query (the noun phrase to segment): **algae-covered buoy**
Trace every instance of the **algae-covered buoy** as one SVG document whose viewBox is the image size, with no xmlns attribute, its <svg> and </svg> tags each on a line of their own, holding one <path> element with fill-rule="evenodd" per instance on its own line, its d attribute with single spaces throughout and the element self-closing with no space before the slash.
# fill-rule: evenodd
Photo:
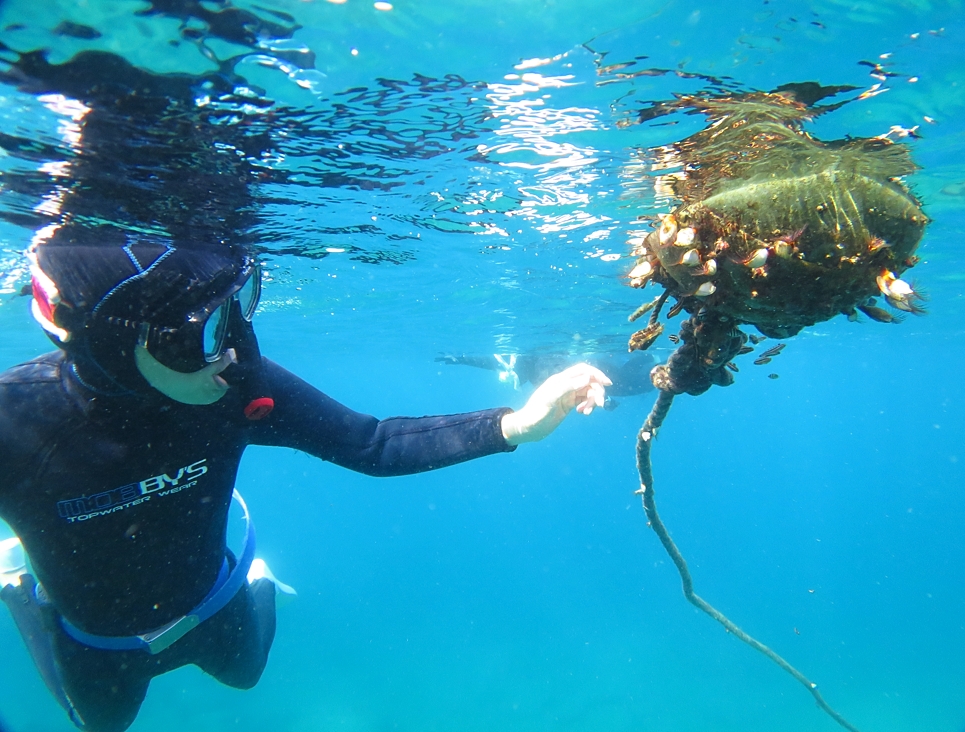
<svg viewBox="0 0 965 732">
<path fill-rule="evenodd" d="M 684 97 L 662 108 L 698 112 L 707 116 L 710 125 L 685 140 L 653 152 L 657 167 L 674 171 L 657 178 L 681 203 L 655 221 L 653 229 L 635 247 L 636 262 L 627 277 L 632 288 L 660 284 L 679 307 L 692 315 L 703 315 L 702 357 L 719 370 L 742 348 L 747 338 L 731 332 L 734 327 L 748 324 L 769 337 L 788 338 L 806 327 L 842 314 L 854 320 L 859 312 L 879 322 L 899 322 L 906 313 L 923 314 L 922 297 L 901 275 L 918 262 L 915 252 L 929 219 L 902 179 L 916 170 L 907 147 L 885 136 L 824 142 L 806 134 L 801 125 L 827 109 L 809 107 L 784 94 L 758 93 L 712 98 Z M 698 393 L 715 383 L 728 385 L 733 379 L 721 373 L 709 373 L 697 383 L 662 385 L 672 391 Z M 647 328 L 632 337 L 631 350 L 650 346 L 660 311 L 656 311 Z"/>
<path fill-rule="evenodd" d="M 902 179 L 916 170 L 907 147 L 887 136 L 822 141 L 804 132 L 803 123 L 838 106 L 810 107 L 787 92 L 705 97 L 689 96 L 655 106 L 646 118 L 677 111 L 706 115 L 708 126 L 682 141 L 647 152 L 657 176 L 657 188 L 676 200 L 675 207 L 653 220 L 652 230 L 633 236 L 635 262 L 627 277 L 630 287 L 662 286 L 664 292 L 631 315 L 631 322 L 649 311 L 648 324 L 630 337 L 629 350 L 648 349 L 664 332 L 660 317 L 667 300 L 674 298 L 668 317 L 685 310 L 689 315 L 672 341 L 677 347 L 666 363 L 656 366 L 650 375 L 660 394 L 637 438 L 638 491 L 649 522 L 679 572 L 687 600 L 722 624 L 728 631 L 775 662 L 804 686 L 823 710 L 849 731 L 857 729 L 828 705 L 814 683 L 772 650 L 752 637 L 695 593 L 688 566 L 656 510 L 650 455 L 652 439 L 662 425 L 676 394 L 700 395 L 714 385 L 729 386 L 739 368 L 733 359 L 752 352 L 766 338 L 788 339 L 807 327 L 842 314 L 857 321 L 859 312 L 877 322 L 899 322 L 906 313 L 923 314 L 922 295 L 901 276 L 918 262 L 915 253 L 929 219 Z M 756 354 L 755 365 L 768 365 L 785 348 L 782 343 Z M 754 327 L 762 336 L 745 333 L 744 326 Z"/>
</svg>

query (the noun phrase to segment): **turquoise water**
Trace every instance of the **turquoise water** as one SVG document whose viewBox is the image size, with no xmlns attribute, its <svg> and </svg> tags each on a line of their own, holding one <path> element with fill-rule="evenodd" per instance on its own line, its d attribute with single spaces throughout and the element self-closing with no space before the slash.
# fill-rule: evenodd
<svg viewBox="0 0 965 732">
<path fill-rule="evenodd" d="M 965 17 L 961 3 L 762 2 L 727 4 L 592 2 L 397 2 L 381 12 L 367 2 L 262 2 L 232 6 L 295 31 L 260 39 L 261 48 L 219 39 L 200 21 L 136 13 L 148 3 L 8 2 L 0 5 L 0 41 L 17 53 L 46 48 L 53 64 L 84 50 L 109 51 L 154 74 L 205 74 L 229 57 L 257 100 L 273 100 L 272 115 L 240 110 L 276 140 L 264 170 L 285 172 L 252 185 L 254 228 L 270 276 L 256 324 L 263 352 L 351 407 L 378 415 L 447 413 L 524 402 L 526 397 L 488 372 L 436 363 L 440 353 L 619 351 L 632 331 L 625 318 L 642 299 L 622 281 L 636 216 L 664 209 L 631 172 L 640 149 L 678 140 L 700 128 L 700 118 L 675 116 L 671 125 L 618 125 L 648 103 L 712 87 L 753 90 L 806 81 L 889 89 L 823 117 L 807 128 L 818 137 L 868 136 L 919 125 L 912 152 L 923 170 L 909 180 L 931 219 L 913 276 L 930 294 L 929 315 L 894 326 L 839 319 L 804 330 L 774 364 L 780 380 L 743 362 L 734 387 L 678 399 L 653 452 L 662 515 L 691 565 L 698 592 L 820 684 L 827 701 L 864 732 L 965 729 L 965 522 L 962 377 L 965 262 Z M 652 402 L 651 395 L 623 399 L 617 410 L 569 420 L 546 442 L 434 473 L 389 480 L 366 478 L 287 450 L 256 448 L 246 453 L 238 483 L 258 522 L 260 549 L 277 575 L 300 591 L 297 602 L 281 610 L 273 655 L 260 685 L 245 693 L 225 688 L 191 668 L 156 679 L 133 730 L 699 730 L 838 730 L 797 683 L 685 603 L 673 567 L 648 527 L 635 495 L 634 437 Z M 0 616 L 0 714 L 13 732 L 71 729 L 35 673 L 10 620 Z M 2 222 L 0 239 L 0 368 L 50 350 L 17 291 L 27 282 L 22 255 L 32 229 Z M 61 119 L 25 91 L 0 85 L 0 133 L 62 148 Z M 3 219 L 32 210 L 42 199 L 42 186 L 5 186 L 0 192 Z M 0 186 L 38 172 L 38 158 L 3 146 Z M 96 29 L 97 39 L 51 33 L 64 19 Z M 862 61 L 890 64 L 883 82 Z M 187 40 L 182 30 L 197 29 L 205 46 Z M 663 358 L 673 347 L 664 337 L 654 349 Z M 213 12 L 230 6 L 208 1 L 195 7 Z"/>
</svg>

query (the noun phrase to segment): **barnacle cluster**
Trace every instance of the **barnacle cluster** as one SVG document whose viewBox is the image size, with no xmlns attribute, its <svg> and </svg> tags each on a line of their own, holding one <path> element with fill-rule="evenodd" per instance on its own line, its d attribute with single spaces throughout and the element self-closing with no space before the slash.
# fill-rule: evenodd
<svg viewBox="0 0 965 732">
<path fill-rule="evenodd" d="M 666 106 L 708 116 L 709 126 L 682 141 L 655 151 L 655 167 L 665 171 L 656 183 L 681 203 L 673 211 L 656 219 L 653 229 L 632 240 L 636 262 L 627 276 L 632 287 L 661 284 L 686 312 L 723 323 L 728 330 L 743 323 L 753 325 L 764 335 L 785 339 L 804 328 L 843 313 L 854 320 L 859 310 L 876 321 L 897 322 L 904 312 L 922 313 L 921 297 L 900 275 L 919 261 L 914 254 L 928 220 L 901 178 L 916 170 L 906 146 L 886 137 L 821 141 L 804 132 L 801 123 L 832 107 L 812 108 L 783 93 L 757 93 L 715 98 L 683 97 Z M 878 296 L 899 312 L 892 313 L 876 305 Z"/>
</svg>

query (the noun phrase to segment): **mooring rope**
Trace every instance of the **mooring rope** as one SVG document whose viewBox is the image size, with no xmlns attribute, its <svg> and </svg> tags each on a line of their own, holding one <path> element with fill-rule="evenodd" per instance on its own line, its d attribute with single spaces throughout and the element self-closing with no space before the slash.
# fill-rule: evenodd
<svg viewBox="0 0 965 732">
<path fill-rule="evenodd" d="M 746 633 L 719 611 L 694 592 L 693 581 L 685 560 L 664 525 L 656 509 L 650 454 L 652 440 L 664 422 L 674 399 L 673 393 L 660 390 L 656 402 L 638 434 L 636 454 L 638 471 L 641 483 L 637 494 L 641 495 L 643 507 L 650 526 L 657 535 L 677 569 L 682 581 L 683 593 L 688 601 L 724 626 L 727 631 L 766 656 L 792 676 L 812 694 L 818 706 L 849 732 L 860 732 L 825 701 L 817 688 L 817 684 L 811 681 L 774 651 Z"/>
</svg>

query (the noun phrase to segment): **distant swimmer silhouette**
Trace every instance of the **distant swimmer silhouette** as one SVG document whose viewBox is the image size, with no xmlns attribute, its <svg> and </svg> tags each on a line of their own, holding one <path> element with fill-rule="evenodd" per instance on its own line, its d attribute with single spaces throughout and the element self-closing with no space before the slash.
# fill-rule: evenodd
<svg viewBox="0 0 965 732">
<path fill-rule="evenodd" d="M 527 383 L 538 385 L 551 375 L 572 365 L 581 362 L 588 363 L 606 373 L 613 383 L 607 389 L 608 394 L 617 397 L 634 396 L 650 392 L 654 389 L 650 377 L 650 371 L 656 364 L 652 355 L 642 352 L 625 353 L 601 353 L 570 355 L 557 353 L 541 354 L 498 354 L 490 355 L 444 354 L 437 357 L 435 361 L 453 365 L 465 365 L 497 372 L 500 381 L 511 384 L 517 390 Z M 603 408 L 611 409 L 618 405 L 609 395 Z"/>
</svg>

